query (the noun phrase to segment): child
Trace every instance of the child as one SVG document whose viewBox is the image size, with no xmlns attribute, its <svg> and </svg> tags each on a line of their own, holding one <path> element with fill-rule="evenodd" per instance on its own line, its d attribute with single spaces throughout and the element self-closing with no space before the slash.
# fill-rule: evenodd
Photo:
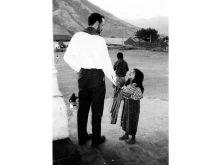
<svg viewBox="0 0 220 165">
<path fill-rule="evenodd" d="M 111 115 L 111 124 L 116 124 L 119 110 L 121 103 L 121 88 L 125 83 L 125 78 L 126 74 L 128 71 L 129 70 L 127 62 L 123 59 L 123 53 L 119 52 L 117 55 L 117 59 L 118 59 L 115 63 L 113 69 L 115 70 L 116 78 L 116 87 L 113 83 L 114 92 L 113 93 L 113 103 L 110 111 Z M 123 102 L 122 103 L 123 105 Z"/>
<path fill-rule="evenodd" d="M 113 68 L 115 71 L 117 78 L 117 83 L 115 84 L 119 85 L 119 87 L 123 86 L 125 82 L 125 78 L 126 74 L 128 71 L 129 70 L 127 62 L 123 59 L 123 53 L 119 52 L 117 55 L 117 60 L 114 64 Z"/>
<path fill-rule="evenodd" d="M 75 96 L 75 93 L 73 93 L 69 100 L 70 104 L 70 109 L 72 109 L 74 105 L 75 106 L 78 108 L 78 101 L 79 103 L 78 98 L 79 97 Z"/>
<path fill-rule="evenodd" d="M 143 96 L 144 88 L 142 84 L 144 77 L 143 73 L 139 70 L 137 69 L 135 69 L 128 74 L 128 79 L 123 87 L 121 92 L 124 99 L 124 105 L 121 120 L 121 124 L 122 128 L 125 132 L 125 134 L 121 137 L 118 139 L 121 140 L 129 139 L 129 135 L 132 135 L 132 138 L 128 141 L 126 142 L 129 144 L 134 144 L 136 141 L 135 137 L 137 130 L 138 123 L 140 110 L 140 99 L 144 97 Z"/>
</svg>

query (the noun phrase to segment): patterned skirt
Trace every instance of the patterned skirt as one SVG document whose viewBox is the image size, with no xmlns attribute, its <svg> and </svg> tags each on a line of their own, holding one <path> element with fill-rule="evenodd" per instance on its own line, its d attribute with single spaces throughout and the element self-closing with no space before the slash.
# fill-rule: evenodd
<svg viewBox="0 0 220 165">
<path fill-rule="evenodd" d="M 125 99 L 122 115 L 121 119 L 121 123 L 122 129 L 130 135 L 136 135 L 138 125 L 140 109 L 140 100 Z"/>
<path fill-rule="evenodd" d="M 111 109 L 110 114 L 111 112 L 111 124 L 116 124 L 118 116 L 118 114 L 120 106 L 122 99 L 121 89 L 117 89 L 119 90 L 115 92 L 114 97 L 113 103 Z"/>
</svg>

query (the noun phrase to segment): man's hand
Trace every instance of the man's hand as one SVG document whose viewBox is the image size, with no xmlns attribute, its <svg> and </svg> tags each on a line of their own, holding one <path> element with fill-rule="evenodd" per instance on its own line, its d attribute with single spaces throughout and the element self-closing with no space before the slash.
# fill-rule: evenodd
<svg viewBox="0 0 220 165">
<path fill-rule="evenodd" d="M 115 74 L 112 74 L 111 77 L 113 83 L 116 87 L 116 78 Z"/>
<path fill-rule="evenodd" d="M 76 99 L 76 109 L 80 108 L 79 107 L 79 99 Z"/>
</svg>

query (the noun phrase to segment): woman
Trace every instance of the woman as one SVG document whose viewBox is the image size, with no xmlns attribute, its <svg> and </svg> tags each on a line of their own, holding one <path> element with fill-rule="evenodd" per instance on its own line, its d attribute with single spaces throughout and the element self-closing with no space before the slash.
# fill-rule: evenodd
<svg viewBox="0 0 220 165">
<path fill-rule="evenodd" d="M 127 82 L 126 82 L 124 87 L 123 87 L 121 92 L 125 102 L 124 101 L 124 105 L 121 120 L 121 124 L 122 128 L 125 132 L 125 133 L 121 138 L 120 136 L 119 140 L 124 140 L 129 139 L 129 135 L 132 135 L 132 138 L 128 141 L 126 142 L 129 144 L 134 144 L 136 141 L 135 137 L 137 130 L 138 123 L 140 110 L 140 99 L 144 97 L 143 96 L 144 88 L 142 84 L 144 79 L 144 75 L 140 70 L 136 69 L 135 69 L 129 73 Z"/>
</svg>

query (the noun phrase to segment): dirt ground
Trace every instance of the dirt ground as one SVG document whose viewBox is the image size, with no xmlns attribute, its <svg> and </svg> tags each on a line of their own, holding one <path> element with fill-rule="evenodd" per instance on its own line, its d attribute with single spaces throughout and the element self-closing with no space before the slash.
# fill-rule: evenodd
<svg viewBox="0 0 220 165">
<path fill-rule="evenodd" d="M 145 90 L 144 95 L 148 98 L 157 98 L 161 100 L 169 101 L 168 90 L 168 68 L 169 54 L 166 52 L 154 52 L 142 50 L 125 50 L 121 52 L 124 54 L 124 58 L 127 62 L 129 66 L 129 69 L 137 68 L 141 70 L 144 74 L 145 78 L 143 83 Z M 64 52 L 58 52 L 53 54 L 55 58 L 58 54 L 58 61 L 55 65 L 58 72 L 58 76 L 57 76 L 59 84 L 59 88 L 62 93 L 64 97 L 66 104 L 72 93 L 76 93 L 78 96 L 77 77 L 77 73 L 69 67 L 67 63 L 63 59 Z M 112 83 L 106 77 L 106 98 L 112 97 L 113 92 Z M 108 50 L 113 64 L 117 59 L 117 53 L 121 50 Z"/>
<path fill-rule="evenodd" d="M 141 99 L 141 105 L 140 120 L 138 125 L 137 142 L 135 145 L 129 145 L 124 141 L 117 140 L 124 133 L 121 128 L 119 122 L 115 125 L 110 124 L 110 115 L 109 111 L 111 107 L 112 103 L 111 97 L 113 92 L 112 84 L 106 77 L 106 97 L 104 110 L 102 120 L 102 134 L 106 136 L 107 138 L 106 142 L 98 148 L 92 149 L 90 143 L 90 142 L 81 147 L 77 145 L 78 140 L 77 137 L 77 110 L 69 109 L 69 105 L 68 100 L 73 92 L 77 94 L 78 90 L 77 85 L 77 73 L 70 68 L 63 60 L 64 52 L 55 53 L 53 57 L 59 56 L 58 60 L 55 64 L 57 71 L 57 77 L 60 91 L 66 104 L 68 118 L 69 136 L 71 140 L 76 146 L 82 156 L 82 162 L 93 165 L 105 164 L 108 165 L 134 165 L 138 164 L 143 165 L 149 164 L 150 165 L 168 165 L 169 157 L 169 152 L 168 145 L 169 141 L 168 116 L 168 106 L 169 102 L 168 95 L 168 53 L 164 52 L 152 52 L 140 50 L 132 50 L 128 51 L 123 51 L 124 58 L 128 63 L 129 69 L 138 68 L 145 74 L 144 85 L 145 90 L 143 99 Z M 109 50 L 110 56 L 113 64 L 117 60 L 116 56 L 119 51 L 117 50 Z M 91 112 L 89 115 L 88 128 L 88 132 L 91 133 Z M 119 115 L 118 121 L 120 121 L 121 109 Z"/>
</svg>

